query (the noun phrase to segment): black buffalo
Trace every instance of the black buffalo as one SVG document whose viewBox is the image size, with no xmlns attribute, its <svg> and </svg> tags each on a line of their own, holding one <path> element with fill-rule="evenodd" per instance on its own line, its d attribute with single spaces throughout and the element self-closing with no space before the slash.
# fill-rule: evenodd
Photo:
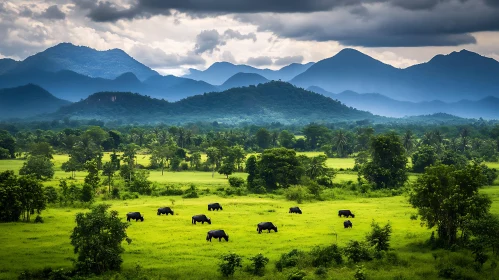
<svg viewBox="0 0 499 280">
<path fill-rule="evenodd" d="M 208 211 L 215 210 L 223 210 L 222 206 L 218 203 L 211 203 L 213 204 L 208 204 Z"/>
<path fill-rule="evenodd" d="M 227 242 L 229 240 L 229 236 L 223 231 L 225 230 L 212 230 L 207 233 L 207 235 L 206 240 L 211 242 L 212 240 L 212 238 L 218 238 L 220 242 L 223 237 Z"/>
<path fill-rule="evenodd" d="M 141 212 L 130 212 L 125 216 L 127 216 L 127 220 L 129 223 L 129 221 L 134 219 L 134 220 L 138 221 L 139 220 L 144 221 L 144 217 L 139 213 Z"/>
<path fill-rule="evenodd" d="M 157 213 L 157 215 L 165 214 L 167 215 L 169 214 L 174 215 L 174 214 L 173 210 L 169 207 L 164 207 L 162 208 L 158 208 Z"/>
<path fill-rule="evenodd" d="M 349 210 L 339 210 L 338 212 L 338 216 L 341 217 L 343 216 L 348 218 L 349 217 L 353 218 L 356 216 Z"/>
<path fill-rule="evenodd" d="M 351 221 L 350 220 L 346 220 L 345 222 L 344 220 L 344 228 L 352 228 L 353 225 Z"/>
<path fill-rule="evenodd" d="M 302 212 L 300 208 L 298 207 L 292 207 L 289 209 L 289 213 L 293 213 L 302 214 Z"/>
<path fill-rule="evenodd" d="M 268 232 L 269 234 L 271 230 L 275 230 L 273 231 L 278 232 L 277 227 L 272 224 L 274 223 L 268 222 L 262 222 L 257 225 L 257 230 L 259 234 L 263 231 L 261 230 L 268 230 Z"/>
<path fill-rule="evenodd" d="M 204 224 L 204 222 L 208 222 L 206 223 L 211 224 L 211 219 L 209 218 L 205 215 L 196 215 L 192 217 L 192 224 L 196 224 L 196 222 L 202 222 L 200 223 Z"/>
</svg>

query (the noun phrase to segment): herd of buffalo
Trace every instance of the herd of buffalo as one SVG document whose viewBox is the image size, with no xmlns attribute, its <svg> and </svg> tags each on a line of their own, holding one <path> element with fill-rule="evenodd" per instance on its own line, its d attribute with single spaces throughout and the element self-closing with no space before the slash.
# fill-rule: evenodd
<svg viewBox="0 0 499 280">
<path fill-rule="evenodd" d="M 212 238 L 219 239 L 220 242 L 223 239 L 227 241 L 229 240 L 229 235 L 226 234 L 224 230 L 210 230 L 207 234 L 206 240 L 211 242 Z M 264 230 L 268 230 L 268 233 L 270 233 L 272 229 L 274 232 L 278 232 L 277 227 L 271 222 L 262 222 L 257 225 L 257 229 L 256 229 L 259 234 Z M 211 219 L 202 213 L 201 215 L 196 215 L 192 217 L 192 224 L 199 222 L 203 224 L 205 223 L 211 224 Z M 128 221 L 132 220 L 139 221 L 137 220 L 144 221 L 144 216 L 139 213 L 141 212 L 130 212 L 126 215 Z M 349 210 L 338 210 L 338 217 L 355 218 L 355 215 Z M 165 207 L 157 209 L 157 215 L 168 214 L 174 215 L 174 211 L 169 207 Z M 218 203 L 213 203 L 208 205 L 208 211 L 217 210 L 223 210 L 222 206 Z M 298 207 L 289 207 L 289 213 L 302 214 L 302 210 Z M 352 228 L 353 224 L 349 219 L 343 222 L 344 228 Z"/>
</svg>

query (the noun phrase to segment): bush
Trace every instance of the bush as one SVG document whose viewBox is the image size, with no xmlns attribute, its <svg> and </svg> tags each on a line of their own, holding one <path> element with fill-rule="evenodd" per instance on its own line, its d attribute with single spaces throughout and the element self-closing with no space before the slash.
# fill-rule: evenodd
<svg viewBox="0 0 499 280">
<path fill-rule="evenodd" d="M 310 254 L 312 258 L 312 265 L 315 267 L 319 267 L 321 266 L 326 267 L 330 266 L 333 261 L 337 264 L 342 264 L 343 260 L 342 255 L 339 248 L 336 244 L 335 244 L 325 247 L 315 247 L 310 253 Z"/>
<path fill-rule="evenodd" d="M 44 223 L 44 221 L 42 217 L 38 215 L 37 215 L 34 221 L 34 223 Z"/>
<path fill-rule="evenodd" d="M 317 268 L 315 272 L 315 274 L 321 277 L 323 277 L 327 275 L 327 268 L 322 266 L 321 266 Z"/>
<path fill-rule="evenodd" d="M 242 257 L 234 253 L 232 253 L 228 254 L 222 255 L 221 260 L 222 260 L 220 264 L 219 265 L 219 269 L 223 276 L 228 277 L 234 275 L 235 272 L 238 267 L 242 267 Z"/>
<path fill-rule="evenodd" d="M 185 171 L 189 169 L 188 163 L 184 162 L 182 164 L 181 162 L 180 169 L 184 171 Z"/>
<path fill-rule="evenodd" d="M 183 198 L 198 198 L 199 196 L 197 192 L 197 187 L 193 184 L 191 184 L 189 188 L 184 193 Z"/>
<path fill-rule="evenodd" d="M 120 192 L 119 188 L 115 187 L 114 186 L 111 192 L 111 197 L 114 199 L 119 199 L 120 197 Z"/>
<path fill-rule="evenodd" d="M 160 195 L 163 196 L 171 196 L 182 195 L 184 194 L 184 190 L 183 192 L 180 188 L 170 185 L 167 185 L 165 189 L 159 192 Z"/>
<path fill-rule="evenodd" d="M 228 179 L 230 187 L 239 188 L 243 186 L 244 186 L 245 182 L 246 181 L 242 178 L 238 177 L 231 177 Z"/>
<path fill-rule="evenodd" d="M 309 192 L 308 188 L 301 186 L 292 186 L 284 191 L 285 196 L 288 200 L 292 201 L 296 201 L 297 203 L 301 203 L 305 200 L 309 200 L 313 197 L 312 196 Z"/>
<path fill-rule="evenodd" d="M 354 275 L 354 278 L 357 280 L 366 280 L 367 278 L 364 271 L 364 268 L 361 264 L 360 266 L 356 266 L 356 271 Z"/>
<path fill-rule="evenodd" d="M 261 254 L 258 254 L 253 257 L 249 258 L 251 261 L 252 262 L 251 267 L 251 273 L 255 275 L 262 276 L 264 275 L 265 271 L 265 266 L 268 264 L 269 260 L 269 259 L 265 257 L 260 253 Z"/>
<path fill-rule="evenodd" d="M 298 270 L 293 272 L 288 276 L 288 280 L 303 280 L 305 278 L 306 274 L 304 271 Z"/>
<path fill-rule="evenodd" d="M 44 191 L 45 191 L 45 195 L 48 203 L 56 203 L 58 200 L 58 194 L 55 188 L 51 186 L 47 186 L 49 187 L 46 187 Z"/>
<path fill-rule="evenodd" d="M 347 258 L 353 263 L 357 263 L 361 261 L 368 261 L 372 260 L 371 254 L 368 247 L 364 242 L 354 241 L 350 240 L 344 249 L 344 253 Z"/>
<path fill-rule="evenodd" d="M 281 255 L 281 257 L 276 263 L 276 269 L 281 272 L 284 268 L 293 267 L 297 266 L 300 260 L 301 259 L 305 257 L 305 253 L 299 250 L 295 249 L 294 249 L 289 252 Z"/>
<path fill-rule="evenodd" d="M 377 223 L 373 220 L 371 224 L 371 231 L 366 237 L 366 241 L 378 252 L 383 251 L 387 251 L 389 248 L 389 243 L 391 232 L 392 232 L 390 224 L 388 222 L 384 227 L 380 227 L 378 223 Z"/>
<path fill-rule="evenodd" d="M 328 188 L 332 188 L 333 186 L 333 182 L 331 178 L 332 177 L 326 176 L 319 176 L 316 180 L 317 183 L 322 186 Z"/>
</svg>

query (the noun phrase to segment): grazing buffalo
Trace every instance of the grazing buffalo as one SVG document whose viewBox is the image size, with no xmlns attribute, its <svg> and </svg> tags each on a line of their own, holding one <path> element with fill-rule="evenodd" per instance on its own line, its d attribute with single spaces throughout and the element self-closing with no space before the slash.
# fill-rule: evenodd
<svg viewBox="0 0 499 280">
<path fill-rule="evenodd" d="M 257 225 L 257 230 L 259 234 L 263 231 L 261 230 L 268 230 L 268 232 L 269 234 L 271 230 L 275 230 L 273 231 L 278 232 L 277 227 L 272 224 L 274 223 L 268 222 L 262 222 Z"/>
<path fill-rule="evenodd" d="M 223 237 L 228 243 L 229 237 L 224 231 L 225 230 L 212 230 L 207 233 L 207 235 L 206 240 L 211 242 L 212 240 L 212 238 L 218 238 L 220 242 Z"/>
<path fill-rule="evenodd" d="M 200 223 L 204 224 L 204 222 L 208 222 L 206 223 L 211 224 L 211 219 L 209 218 L 205 215 L 196 215 L 192 217 L 192 224 L 196 224 L 196 222 L 202 222 Z"/>
<path fill-rule="evenodd" d="M 215 210 L 223 210 L 222 206 L 218 203 L 211 203 L 213 204 L 208 204 L 208 211 Z"/>
<path fill-rule="evenodd" d="M 349 217 L 355 218 L 354 217 L 356 216 L 349 210 L 339 210 L 338 212 L 338 216 L 341 217 L 343 216 L 348 218 Z"/>
<path fill-rule="evenodd" d="M 352 228 L 353 225 L 351 221 L 350 220 L 346 220 L 345 222 L 344 220 L 344 226 L 345 230 L 347 228 Z"/>
<path fill-rule="evenodd" d="M 300 208 L 298 207 L 292 207 L 289 209 L 289 213 L 293 213 L 302 214 L 302 212 Z"/>
<path fill-rule="evenodd" d="M 127 221 L 133 220 L 133 219 L 137 221 L 140 220 L 143 222 L 144 221 L 144 217 L 139 213 L 141 212 L 130 212 L 126 214 L 127 218 Z"/>
<path fill-rule="evenodd" d="M 162 208 L 158 208 L 157 213 L 157 215 L 165 214 L 167 215 L 169 214 L 174 215 L 174 214 L 173 210 L 169 207 L 164 207 Z"/>
</svg>

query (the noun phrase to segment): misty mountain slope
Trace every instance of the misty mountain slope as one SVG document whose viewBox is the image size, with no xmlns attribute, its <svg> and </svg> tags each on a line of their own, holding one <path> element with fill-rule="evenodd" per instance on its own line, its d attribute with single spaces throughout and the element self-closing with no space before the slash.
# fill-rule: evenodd
<svg viewBox="0 0 499 280">
<path fill-rule="evenodd" d="M 346 90 L 352 90 L 358 92 L 384 92 L 388 90 L 392 90 L 392 85 L 391 80 L 396 78 L 398 70 L 392 66 L 385 64 L 370 57 L 358 51 L 351 49 L 344 49 L 334 56 L 320 61 L 311 66 L 308 70 L 292 79 L 291 83 L 306 88 L 310 86 L 317 86 L 332 92 L 340 92 Z"/>
<path fill-rule="evenodd" d="M 233 124 L 244 122 L 255 123 L 281 122 L 287 124 L 303 124 L 313 122 L 329 122 L 343 120 L 361 120 L 378 118 L 370 113 L 353 109 L 327 97 L 295 87 L 288 83 L 274 81 L 256 86 L 235 88 L 221 92 L 214 92 L 193 96 L 174 103 L 130 93 L 103 92 L 95 94 L 86 99 L 65 107 L 50 116 L 55 119 L 66 117 L 81 119 L 98 119 L 106 121 L 125 121 L 146 123 L 167 122 L 165 123 L 210 122 L 215 121 Z"/>
<path fill-rule="evenodd" d="M 110 79 L 114 79 L 123 74 L 129 72 L 134 73 L 140 80 L 144 80 L 152 76 L 158 75 L 158 73 L 134 59 L 120 49 L 115 49 L 104 51 L 99 51 L 83 46 L 77 46 L 67 43 L 62 43 L 27 58 L 16 66 L 14 70 L 23 72 L 37 69 L 52 72 L 57 72 L 63 70 L 69 70 L 86 76 Z"/>
<path fill-rule="evenodd" d="M 0 89 L 0 119 L 19 118 L 24 118 L 46 113 L 53 113 L 62 107 L 70 104 L 70 102 L 56 98 L 51 94 L 37 85 L 30 84 L 24 86 L 13 88 Z"/>
<path fill-rule="evenodd" d="M 265 83 L 269 81 L 269 80 L 258 74 L 252 73 L 238 73 L 231 77 L 220 86 L 218 87 L 222 90 L 225 90 L 236 87 L 243 87 L 251 85 L 257 85 L 261 83 Z"/>
<path fill-rule="evenodd" d="M 190 73 L 184 76 L 184 77 L 196 80 L 201 80 L 214 85 L 220 85 L 228 79 L 238 73 L 251 73 L 260 75 L 269 80 L 279 80 L 288 81 L 297 75 L 308 69 L 313 63 L 302 64 L 294 63 L 277 70 L 265 69 L 260 69 L 246 65 L 237 65 L 227 62 L 216 62 L 206 69 L 207 70 L 202 71 L 194 69 L 189 69 Z"/>
<path fill-rule="evenodd" d="M 12 59 L 4 58 L 6 59 L 0 59 L 0 75 L 12 70 L 13 69 L 17 66 L 19 62 Z"/>
<path fill-rule="evenodd" d="M 445 102 L 456 102 L 463 99 L 477 100 L 490 96 L 499 97 L 499 62 L 465 50 L 447 55 L 437 55 L 430 61 L 404 69 L 398 69 L 382 63 L 357 51 L 345 49 L 335 56 L 321 61 L 315 64 L 306 71 L 293 79 L 292 83 L 305 88 L 312 86 L 318 86 L 330 92 L 342 92 L 346 90 L 351 90 L 357 92 L 378 92 L 392 99 L 417 102 L 435 100 L 441 100 Z"/>
<path fill-rule="evenodd" d="M 177 101 L 187 97 L 208 92 L 218 91 L 217 87 L 207 83 L 203 81 L 198 81 L 196 80 L 168 75 L 170 76 L 158 76 L 152 77 L 144 81 L 146 88 L 142 92 L 146 93 L 154 97 L 159 98 L 165 99 L 169 101 Z"/>
<path fill-rule="evenodd" d="M 428 102 L 421 102 L 417 103 L 413 102 L 395 100 L 380 94 L 374 93 L 369 93 L 361 94 L 351 91 L 345 91 L 338 94 L 331 93 L 318 87 L 309 87 L 308 90 L 319 93 L 337 100 L 348 106 L 361 110 L 367 111 L 377 115 L 400 118 L 400 117 L 411 116 L 427 115 L 439 113 L 443 113 L 465 118 L 499 119 L 499 98 L 493 97 L 487 97 L 478 101 L 462 100 L 458 102 L 447 103 L 436 100 Z"/>
</svg>

